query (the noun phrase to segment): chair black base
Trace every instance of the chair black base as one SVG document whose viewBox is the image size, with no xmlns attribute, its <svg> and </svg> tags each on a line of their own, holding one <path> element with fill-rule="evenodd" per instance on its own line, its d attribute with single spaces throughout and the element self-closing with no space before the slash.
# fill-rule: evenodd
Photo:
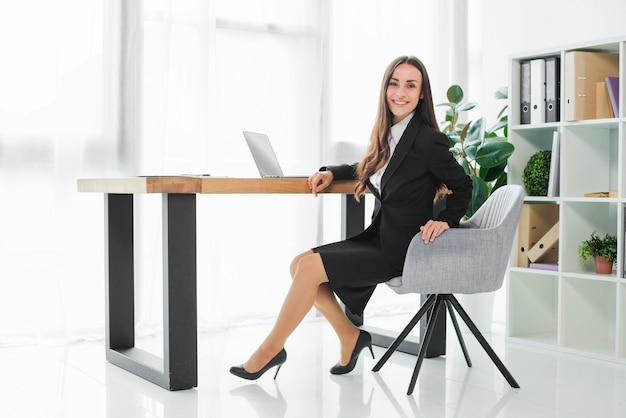
<svg viewBox="0 0 626 418">
<path fill-rule="evenodd" d="M 429 296 L 426 301 L 407 325 L 390 346 L 371 371 L 378 372 L 390 357 L 398 348 L 411 331 L 432 307 L 432 312 L 429 317 L 425 334 L 422 339 L 416 363 L 407 393 L 408 396 L 413 393 L 421 366 L 433 332 L 437 317 L 441 309 L 447 309 L 449 313 L 462 349 L 468 367 L 472 366 L 454 311 L 456 310 L 460 316 L 507 381 L 512 388 L 520 388 L 518 384 L 465 311 L 459 303 L 457 299 L 451 294 L 434 294 Z"/>
</svg>

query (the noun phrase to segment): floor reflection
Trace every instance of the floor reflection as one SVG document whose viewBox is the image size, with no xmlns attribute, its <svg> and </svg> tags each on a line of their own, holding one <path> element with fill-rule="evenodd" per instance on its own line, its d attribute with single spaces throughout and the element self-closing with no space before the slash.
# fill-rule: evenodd
<svg viewBox="0 0 626 418">
<path fill-rule="evenodd" d="M 368 417 L 563 417 L 574 418 L 626 416 L 626 406 L 622 396 L 626 387 L 626 366 L 506 343 L 503 337 L 491 334 L 488 338 L 520 385 L 521 389 L 512 389 L 477 343 L 468 337 L 468 349 L 472 355 L 473 367 L 467 367 L 461 351 L 452 346 L 445 357 L 425 359 L 413 395 L 406 394 L 416 357 L 402 353 L 395 353 L 378 373 L 370 371 L 376 361 L 363 355 L 352 373 L 340 376 L 329 375 L 328 368 L 336 362 L 339 349 L 333 331 L 324 321 L 305 322 L 288 343 L 289 358 L 275 381 L 269 374 L 253 382 L 238 379 L 229 373 L 229 367 L 242 359 L 267 331 L 267 327 L 253 326 L 216 333 L 201 333 L 199 340 L 199 385 L 195 389 L 171 392 L 106 362 L 103 341 L 50 345 L 6 346 L 0 347 L 0 367 L 4 378 L 0 383 L 3 399 L 0 403 L 0 416 L 15 418 L 118 418 L 325 417 L 357 418 Z M 376 357 L 383 355 L 383 348 L 374 347 Z"/>
<path fill-rule="evenodd" d="M 136 416 L 171 418 L 199 418 L 198 405 L 198 393 L 196 389 L 181 391 L 168 391 L 128 372 L 108 362 L 105 367 L 106 407 L 106 418 L 116 418 Z"/>
<path fill-rule="evenodd" d="M 274 382 L 275 395 L 272 395 L 256 384 L 250 384 L 232 389 L 229 393 L 234 397 L 238 397 L 249 404 L 258 414 L 259 417 L 285 417 L 287 410 L 287 403 L 282 395 L 278 384 Z"/>
</svg>

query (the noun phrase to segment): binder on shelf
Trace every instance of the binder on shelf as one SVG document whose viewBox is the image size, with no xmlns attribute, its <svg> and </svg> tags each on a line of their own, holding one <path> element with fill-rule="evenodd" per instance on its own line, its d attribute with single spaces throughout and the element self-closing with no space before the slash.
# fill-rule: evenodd
<svg viewBox="0 0 626 418">
<path fill-rule="evenodd" d="M 530 249 L 528 252 L 528 258 L 532 263 L 541 262 L 553 262 L 546 260 L 555 254 L 558 254 L 559 223 L 560 222 L 556 222 Z"/>
<path fill-rule="evenodd" d="M 606 77 L 605 81 L 609 98 L 614 116 L 612 117 L 619 117 L 619 77 L 612 77 L 608 76 L 610 77 Z"/>
<path fill-rule="evenodd" d="M 614 117 L 611 105 L 607 88 L 607 85 L 605 81 L 596 82 L 596 113 L 595 115 L 596 119 L 610 118 Z"/>
<path fill-rule="evenodd" d="M 560 120 L 560 57 L 550 57 L 545 59 L 545 67 L 546 105 L 546 113 L 545 122 L 556 122 Z"/>
<path fill-rule="evenodd" d="M 528 257 L 528 252 L 550 229 L 553 225 L 559 221 L 558 205 L 546 203 L 525 203 L 522 208 L 518 228 L 518 232 L 517 263 L 518 267 L 529 267 L 530 261 Z M 541 262 L 558 262 L 558 251 L 548 253 Z"/>
<path fill-rule="evenodd" d="M 532 124 L 539 123 L 544 123 L 546 120 L 546 63 L 545 59 L 534 59 L 530 61 L 530 120 Z"/>
<path fill-rule="evenodd" d="M 596 82 L 605 81 L 606 77 L 618 77 L 619 55 L 605 52 L 579 51 L 567 51 L 565 55 L 565 66 L 564 70 L 565 80 L 564 90 L 565 98 L 563 105 L 564 109 L 564 117 L 565 121 L 596 119 Z"/>
<path fill-rule="evenodd" d="M 530 124 L 530 79 L 530 61 L 524 61 L 520 63 L 520 124 Z"/>
<path fill-rule="evenodd" d="M 559 131 L 553 132 L 553 136 L 549 174 L 547 197 L 555 197 L 559 196 L 559 186 L 560 178 L 559 174 L 560 170 L 560 135 Z"/>
</svg>

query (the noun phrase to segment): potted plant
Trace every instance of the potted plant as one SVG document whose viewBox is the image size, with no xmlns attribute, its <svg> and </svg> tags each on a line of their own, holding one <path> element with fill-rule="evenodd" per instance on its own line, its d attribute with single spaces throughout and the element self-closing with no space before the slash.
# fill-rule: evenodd
<svg viewBox="0 0 626 418">
<path fill-rule="evenodd" d="M 499 111 L 497 123 L 487 130 L 485 117 L 466 123 L 459 122 L 460 112 L 469 111 L 478 105 L 474 102 L 463 102 L 464 95 L 461 86 L 453 85 L 447 89 L 447 102 L 436 105 L 446 107 L 445 121 L 441 122 L 442 131 L 448 136 L 450 143 L 450 150 L 471 178 L 473 185 L 473 193 L 465 217 L 470 218 L 495 190 L 501 186 L 507 184 L 507 161 L 514 151 L 514 146 L 507 140 L 508 130 L 507 104 Z M 508 87 L 503 87 L 495 93 L 495 98 L 499 100 L 508 98 Z"/>
<path fill-rule="evenodd" d="M 529 159 L 523 171 L 523 183 L 529 196 L 547 196 L 548 190 L 549 179 L 551 159 L 551 150 L 541 150 L 532 155 Z"/>
<path fill-rule="evenodd" d="M 595 230 L 588 240 L 583 241 L 578 248 L 578 252 L 583 262 L 589 259 L 593 258 L 595 262 L 596 273 L 601 274 L 610 274 L 612 271 L 613 262 L 617 257 L 617 237 L 612 235 L 606 234 L 604 238 L 596 235 Z"/>
</svg>

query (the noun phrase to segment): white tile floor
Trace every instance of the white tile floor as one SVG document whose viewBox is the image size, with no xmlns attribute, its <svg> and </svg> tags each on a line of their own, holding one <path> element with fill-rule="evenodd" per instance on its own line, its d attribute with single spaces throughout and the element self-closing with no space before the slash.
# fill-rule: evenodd
<svg viewBox="0 0 626 418">
<path fill-rule="evenodd" d="M 450 335 L 447 357 L 425 360 L 413 396 L 407 396 L 406 392 L 415 357 L 397 352 L 379 373 L 370 372 L 374 362 L 366 349 L 352 374 L 331 377 L 327 369 L 337 361 L 338 346 L 329 325 L 321 320 L 309 320 L 300 326 L 287 345 L 288 359 L 274 382 L 271 371 L 255 382 L 244 381 L 229 374 L 228 367 L 243 361 L 267 330 L 268 326 L 260 325 L 201 335 L 199 342 L 199 386 L 193 390 L 169 392 L 104 361 L 103 341 L 60 345 L 43 345 L 0 348 L 0 417 L 56 418 L 211 417 L 468 417 L 626 417 L 626 366 L 505 343 L 501 335 L 486 335 L 522 388 L 511 389 L 470 333 L 465 338 L 474 366 L 467 369 L 456 339 Z M 374 351 L 377 358 L 382 355 L 383 349 L 375 346 Z"/>
</svg>

